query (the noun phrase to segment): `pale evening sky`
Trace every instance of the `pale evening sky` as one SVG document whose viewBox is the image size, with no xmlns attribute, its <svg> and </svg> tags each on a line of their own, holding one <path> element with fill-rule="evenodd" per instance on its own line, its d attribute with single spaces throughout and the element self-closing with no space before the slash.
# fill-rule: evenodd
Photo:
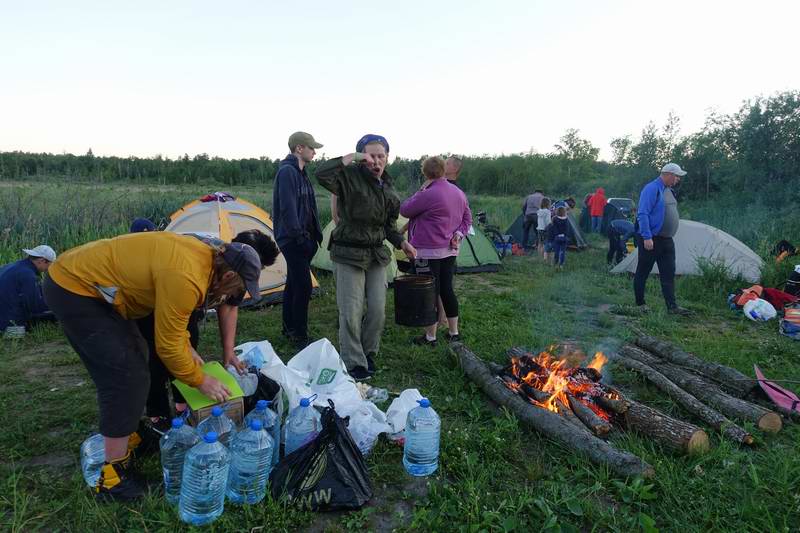
<svg viewBox="0 0 800 533">
<path fill-rule="evenodd" d="M 283 157 L 289 133 L 305 129 L 326 145 L 320 152 L 332 156 L 350 152 L 363 132 L 381 133 L 389 139 L 393 156 L 413 157 L 435 153 L 490 154 L 550 150 L 567 128 L 577 128 L 609 157 L 608 142 L 615 136 L 638 133 L 650 119 L 662 124 L 671 110 L 680 116 L 683 134 L 699 130 L 709 109 L 734 112 L 744 99 L 800 87 L 796 25 L 800 17 L 799 1 L 486 1 L 360 1 L 284 3 L 266 1 L 58 2 L 0 1 L 0 151 L 12 150 L 85 153 L 90 146 L 96 155 L 177 156 L 204 152 L 225 157 Z"/>
</svg>

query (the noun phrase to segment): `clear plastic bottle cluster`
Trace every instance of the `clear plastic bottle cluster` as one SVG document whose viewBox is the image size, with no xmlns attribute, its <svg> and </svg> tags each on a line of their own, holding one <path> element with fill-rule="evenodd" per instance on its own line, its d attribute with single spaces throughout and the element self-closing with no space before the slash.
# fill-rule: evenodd
<svg viewBox="0 0 800 533">
<path fill-rule="evenodd" d="M 164 434 L 159 442 L 166 500 L 173 505 L 177 505 L 180 517 L 184 522 L 197 526 L 211 523 L 223 513 L 225 500 L 238 504 L 254 504 L 264 500 L 269 474 L 280 458 L 280 443 L 284 442 L 284 457 L 315 440 L 321 430 L 321 415 L 312 405 L 316 396 L 301 399 L 290 411 L 283 427 L 279 416 L 270 407 L 270 402 L 261 399 L 245 419 L 240 430 L 219 406 L 194 429 L 179 418 L 173 420 L 171 429 Z M 441 421 L 428 399 L 424 398 L 407 415 L 403 461 L 406 471 L 412 476 L 427 476 L 438 470 Z M 104 458 L 103 436 L 93 434 L 81 446 L 81 465 L 84 478 L 89 487 L 96 484 Z"/>
</svg>

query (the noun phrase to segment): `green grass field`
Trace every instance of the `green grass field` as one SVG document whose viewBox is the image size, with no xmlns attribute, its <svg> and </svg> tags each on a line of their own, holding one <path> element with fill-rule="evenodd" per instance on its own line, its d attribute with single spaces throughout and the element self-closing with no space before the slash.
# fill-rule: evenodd
<svg viewBox="0 0 800 533">
<path fill-rule="evenodd" d="M 511 414 L 492 405 L 464 376 L 442 341 L 436 349 L 416 347 L 408 341 L 418 331 L 393 325 L 391 290 L 378 372 L 371 384 L 397 391 L 414 386 L 431 399 L 443 422 L 440 471 L 419 483 L 403 473 L 400 448 L 382 439 L 367 460 L 376 499 L 358 513 L 321 515 L 299 512 L 272 501 L 251 507 L 226 506 L 225 514 L 208 531 L 369 531 L 378 530 L 453 531 L 797 531 L 800 524 L 800 432 L 795 424 L 772 436 L 753 431 L 758 441 L 752 449 L 738 448 L 708 427 L 713 449 L 701 457 L 680 457 L 635 434 L 614 435 L 613 444 L 640 456 L 656 468 L 654 480 L 617 479 L 604 469 L 520 425 Z M 457 276 L 464 342 L 483 359 L 502 362 L 506 348 L 519 345 L 537 349 L 565 339 L 575 339 L 586 352 L 611 351 L 633 336 L 632 327 L 673 341 L 707 359 L 730 365 L 751 375 L 754 362 L 776 379 L 799 379 L 799 344 L 779 335 L 776 322 L 756 324 L 726 309 L 725 296 L 735 283 L 716 272 L 677 280 L 678 300 L 695 313 L 688 319 L 665 314 L 655 278 L 648 285 L 648 300 L 654 312 L 640 317 L 625 312 L 632 300 L 631 279 L 606 273 L 604 239 L 589 237 L 594 249 L 568 255 L 566 271 L 557 273 L 534 257 L 507 258 L 502 273 Z M 143 470 L 154 486 L 148 499 L 133 505 L 97 505 L 84 484 L 77 461 L 80 442 L 96 428 L 95 392 L 90 378 L 56 327 L 38 330 L 19 341 L 0 341 L 0 529 L 8 531 L 181 531 L 187 529 L 158 493 L 160 467 L 156 457 L 144 461 Z M 7 187 L 0 203 L 0 255 L 5 262 L 16 258 L 20 247 L 47 241 L 59 250 L 88 240 L 124 232 L 133 216 L 163 217 L 206 190 L 168 188 L 147 191 L 118 187 L 53 186 L 44 190 L 40 185 Z M 293 353 L 280 335 L 280 307 L 241 312 L 238 341 L 269 339 L 286 361 Z M 320 277 L 322 294 L 310 303 L 311 334 L 337 342 L 335 288 L 329 275 Z M 641 401 L 688 421 L 693 418 L 636 376 L 612 367 L 613 379 Z M 517 198 L 470 198 L 474 210 L 487 210 L 490 220 L 503 228 L 517 216 Z M 220 357 L 215 323 L 204 327 L 200 351 L 208 360 Z M 268 208 L 270 191 L 233 191 Z"/>
</svg>

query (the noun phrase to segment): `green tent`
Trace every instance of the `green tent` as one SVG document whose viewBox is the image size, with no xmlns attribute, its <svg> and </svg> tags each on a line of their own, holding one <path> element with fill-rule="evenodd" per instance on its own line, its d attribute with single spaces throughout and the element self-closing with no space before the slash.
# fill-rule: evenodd
<svg viewBox="0 0 800 533">
<path fill-rule="evenodd" d="M 333 265 L 328 248 L 332 231 L 336 227 L 332 220 L 323 230 L 323 242 L 312 260 L 311 265 L 317 269 L 333 272 Z M 393 256 L 392 260 L 387 266 L 387 281 L 392 282 L 398 274 L 398 270 L 396 261 Z M 387 241 L 384 241 L 384 245 L 389 247 L 390 251 L 395 248 Z"/>
<path fill-rule="evenodd" d="M 467 235 L 462 242 L 457 260 L 457 273 L 483 272 L 496 272 L 500 270 L 501 264 L 500 258 L 491 240 L 478 228 L 474 228 L 475 235 Z M 331 233 L 335 225 L 331 222 L 323 229 L 323 241 L 312 261 L 312 266 L 318 269 L 329 271 L 333 271 L 333 263 L 330 258 L 328 247 Z M 404 260 L 406 255 L 401 251 L 397 251 L 392 261 L 387 266 L 387 280 L 391 282 L 400 274 L 396 260 Z M 398 226 L 404 226 L 408 221 L 401 217 L 398 221 Z M 388 241 L 383 241 L 391 250 L 393 247 Z"/>
</svg>

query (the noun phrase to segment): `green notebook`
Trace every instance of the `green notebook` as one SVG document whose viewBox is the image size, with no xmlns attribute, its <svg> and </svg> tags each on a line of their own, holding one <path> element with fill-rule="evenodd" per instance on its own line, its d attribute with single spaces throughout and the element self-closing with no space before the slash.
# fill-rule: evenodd
<svg viewBox="0 0 800 533">
<path fill-rule="evenodd" d="M 201 367 L 204 373 L 217 379 L 225 385 L 231 393 L 229 400 L 238 398 L 243 396 L 243 392 L 236 380 L 219 362 L 214 361 L 206 363 Z M 181 393 L 192 410 L 196 410 L 215 405 L 217 402 L 206 396 L 197 389 L 186 384 L 176 379 L 173 383 Z"/>
</svg>

